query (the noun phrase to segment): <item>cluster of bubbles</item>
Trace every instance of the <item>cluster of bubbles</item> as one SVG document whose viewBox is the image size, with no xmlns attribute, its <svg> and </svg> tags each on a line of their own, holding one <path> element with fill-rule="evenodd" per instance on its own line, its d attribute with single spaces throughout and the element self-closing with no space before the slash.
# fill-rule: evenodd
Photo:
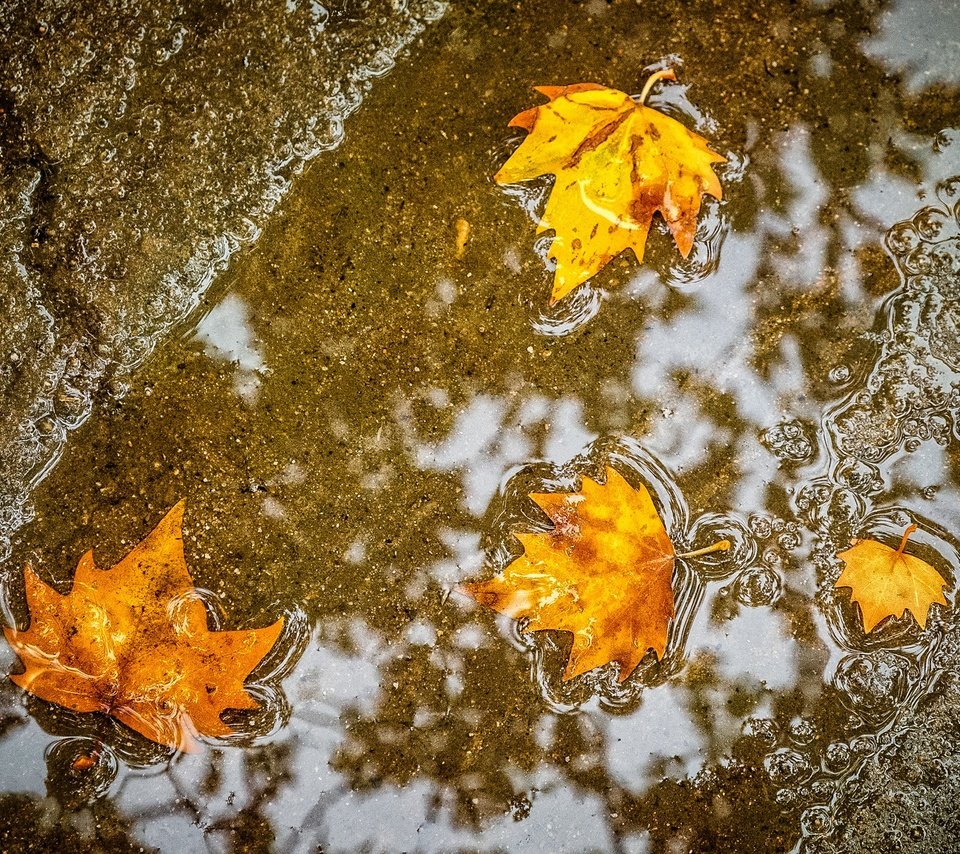
<svg viewBox="0 0 960 854">
<path fill-rule="evenodd" d="M 782 808 L 799 811 L 802 836 L 809 838 L 827 836 L 835 827 L 838 796 L 842 784 L 862 763 L 891 741 L 890 728 L 899 709 L 920 680 L 920 669 L 911 656 L 884 650 L 868 653 L 851 653 L 839 662 L 832 681 L 835 697 L 849 713 L 845 738 L 828 740 L 811 719 L 795 718 L 786 729 L 770 718 L 752 718 L 745 723 L 742 734 L 764 751 L 763 766 L 775 791 L 774 799 Z"/>
<path fill-rule="evenodd" d="M 942 205 L 924 207 L 911 220 L 894 225 L 887 236 L 887 246 L 902 276 L 903 285 L 886 306 L 886 328 L 882 334 L 881 353 L 864 387 L 830 413 L 829 427 L 841 455 L 877 466 L 899 450 L 915 451 L 923 442 L 931 440 L 943 445 L 958 436 L 957 415 L 960 410 L 960 392 L 954 379 L 960 363 L 960 299 L 956 291 L 956 277 L 960 267 L 960 177 L 946 181 L 937 189 Z"/>
<path fill-rule="evenodd" d="M 761 607 L 772 606 L 781 598 L 784 588 L 784 572 L 789 553 L 800 544 L 799 526 L 794 522 L 761 514 L 752 514 L 747 520 L 741 539 L 746 545 L 735 565 L 735 570 L 730 577 L 730 582 L 719 590 L 721 597 L 733 596 L 740 604 L 749 607 Z M 722 535 L 734 542 L 736 551 L 737 533 L 730 529 Z"/>
<path fill-rule="evenodd" d="M 809 425 L 795 419 L 781 423 L 762 432 L 761 441 L 768 451 L 783 462 L 796 463 L 808 462 L 813 456 L 816 450 L 816 444 L 812 429 Z"/>
<path fill-rule="evenodd" d="M 859 762 L 876 752 L 876 739 L 871 736 L 854 736 L 844 740 L 826 741 L 814 722 L 800 717 L 783 730 L 773 719 L 757 718 L 745 722 L 743 733 L 746 738 L 767 751 L 763 759 L 763 768 L 774 790 L 773 799 L 781 809 L 798 814 L 802 837 L 808 840 L 828 836 L 837 825 L 833 805 L 842 784 Z"/>
<path fill-rule="evenodd" d="M 831 851 L 831 840 L 847 802 L 844 785 L 872 758 L 889 751 L 900 717 L 927 689 L 937 669 L 930 656 L 950 639 L 942 615 L 934 608 L 923 631 L 911 621 L 888 622 L 866 636 L 848 599 L 838 597 L 832 588 L 841 568 L 836 555 L 859 535 L 895 545 L 910 522 L 921 525 L 915 539 L 934 563 L 949 564 L 957 552 L 948 537 L 933 523 L 898 508 L 874 509 L 885 493 L 886 464 L 897 455 L 915 452 L 927 441 L 943 445 L 958 437 L 960 394 L 955 379 L 960 360 L 960 302 L 955 289 L 960 266 L 960 177 L 938 187 L 939 205 L 924 207 L 911 220 L 897 224 L 887 234 L 887 246 L 901 275 L 902 286 L 885 302 L 877 358 L 863 385 L 834 406 L 823 419 L 824 461 L 822 472 L 799 486 L 794 501 L 801 520 L 817 537 L 812 556 L 820 580 L 819 600 L 836 643 L 848 653 L 840 658 L 831 677 L 832 700 L 846 718 L 844 739 L 816 745 L 813 755 L 789 739 L 777 743 L 766 756 L 765 768 L 777 790 L 777 802 L 799 811 L 802 837 L 819 851 Z M 807 462 L 814 448 L 806 449 L 803 424 L 783 424 L 764 433 L 763 444 L 782 461 Z M 830 377 L 838 386 L 848 382 L 850 370 L 842 365 Z"/>
</svg>

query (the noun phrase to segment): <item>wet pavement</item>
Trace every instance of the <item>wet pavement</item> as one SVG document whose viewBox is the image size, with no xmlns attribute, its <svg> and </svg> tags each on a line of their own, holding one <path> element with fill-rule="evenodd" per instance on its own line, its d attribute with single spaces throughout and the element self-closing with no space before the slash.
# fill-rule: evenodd
<svg viewBox="0 0 960 854">
<path fill-rule="evenodd" d="M 130 370 L 148 356 L 155 342 L 197 307 L 199 300 L 239 247 L 252 243 L 304 164 L 341 143 L 344 120 L 356 109 L 374 79 L 389 71 L 398 53 L 444 10 L 442 3 L 424 0 L 398 4 L 382 0 L 350 0 L 326 8 L 318 3 L 276 0 L 206 4 L 165 0 L 144 4 L 122 0 L 69 4 L 41 1 L 5 4 L 0 14 L 0 148 L 2 152 L 0 297 L 4 320 L 0 333 L 0 529 L 0 554 L 6 554 L 9 534 L 31 515 L 27 494 L 61 454 L 67 434 L 88 416 L 96 399 L 124 394 Z"/>
</svg>

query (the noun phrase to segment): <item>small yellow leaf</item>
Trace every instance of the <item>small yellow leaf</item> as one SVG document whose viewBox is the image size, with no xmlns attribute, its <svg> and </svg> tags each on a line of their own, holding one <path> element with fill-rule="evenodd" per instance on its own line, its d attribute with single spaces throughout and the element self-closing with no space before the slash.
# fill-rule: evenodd
<svg viewBox="0 0 960 854">
<path fill-rule="evenodd" d="M 659 212 L 670 229 L 682 256 L 687 257 L 692 249 L 703 193 L 722 199 L 722 189 L 712 165 L 726 159 L 709 148 L 706 140 L 666 115 L 642 104 L 653 82 L 662 78 L 676 79 L 669 69 L 652 76 L 638 102 L 623 92 L 589 83 L 558 87 L 536 87 L 550 102 L 517 115 L 509 124 L 529 131 L 528 136 L 495 176 L 497 183 L 513 183 L 552 173 L 557 178 L 537 231 L 555 230 L 549 255 L 557 264 L 550 304 L 557 302 L 628 248 L 641 262 L 654 212 Z"/>
<path fill-rule="evenodd" d="M 469 221 L 461 217 L 455 221 L 455 256 L 458 260 L 462 260 L 466 253 L 466 247 L 470 236 L 471 228 Z"/>
<path fill-rule="evenodd" d="M 932 604 L 948 605 L 942 591 L 947 583 L 933 567 L 919 558 L 904 553 L 911 532 L 918 528 L 911 524 L 905 531 L 897 550 L 874 540 L 861 540 L 845 551 L 836 555 L 846 564 L 835 584 L 836 588 L 851 588 L 852 600 L 858 603 L 863 619 L 864 631 L 868 633 L 887 617 L 902 618 L 909 609 L 921 628 L 925 628 L 929 609 Z"/>
</svg>

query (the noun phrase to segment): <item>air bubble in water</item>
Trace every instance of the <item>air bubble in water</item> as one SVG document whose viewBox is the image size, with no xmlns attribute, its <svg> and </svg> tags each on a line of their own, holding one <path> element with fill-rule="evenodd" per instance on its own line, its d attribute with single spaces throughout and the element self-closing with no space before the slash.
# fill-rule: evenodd
<svg viewBox="0 0 960 854">
<path fill-rule="evenodd" d="M 797 751 L 789 748 L 782 748 L 767 755 L 764 760 L 764 766 L 772 782 L 781 785 L 792 785 L 800 782 L 809 777 L 812 772 L 812 768 L 806 757 Z"/>
<path fill-rule="evenodd" d="M 754 537 L 761 540 L 770 537 L 773 531 L 772 522 L 768 517 L 758 514 L 754 514 L 749 517 L 748 524 L 750 530 Z"/>
<path fill-rule="evenodd" d="M 734 594 L 741 603 L 752 607 L 773 605 L 780 597 L 783 589 L 782 578 L 778 572 L 766 566 L 756 566 L 743 571 L 737 578 L 734 584 Z"/>
<path fill-rule="evenodd" d="M 784 808 L 788 808 L 794 805 L 798 799 L 798 795 L 795 790 L 787 788 L 782 788 L 777 790 L 774 797 L 777 804 Z"/>
<path fill-rule="evenodd" d="M 790 737 L 793 742 L 799 745 L 807 745 L 815 739 L 816 735 L 816 727 L 809 719 L 799 718 L 791 723 L 790 732 Z"/>
<path fill-rule="evenodd" d="M 801 816 L 800 823 L 802 833 L 806 836 L 823 836 L 828 834 L 833 830 L 834 824 L 833 820 L 828 810 L 822 806 L 814 806 L 805 810 Z"/>
<path fill-rule="evenodd" d="M 827 779 L 815 779 L 810 785 L 810 797 L 814 800 L 821 802 L 828 802 L 836 790 L 838 785 L 836 781 Z"/>
<path fill-rule="evenodd" d="M 846 365 L 837 365 L 828 372 L 828 379 L 831 383 L 839 385 L 847 382 L 851 376 L 851 369 Z"/>
<path fill-rule="evenodd" d="M 955 222 L 948 212 L 938 208 L 928 207 L 923 210 L 914 217 L 913 224 L 919 236 L 926 241 L 937 241 L 953 233 L 955 229 Z"/>
<path fill-rule="evenodd" d="M 894 712 L 907 693 L 911 668 L 909 660 L 902 656 L 886 651 L 874 653 L 857 653 L 846 656 L 838 665 L 833 682 L 840 695 L 840 700 L 848 709 L 871 721 L 880 721 Z"/>
<path fill-rule="evenodd" d="M 850 765 L 851 753 L 849 746 L 842 742 L 835 742 L 828 745 L 824 752 L 824 765 L 827 771 L 834 773 L 840 773 Z"/>
<path fill-rule="evenodd" d="M 779 732 L 779 728 L 775 721 L 767 718 L 750 718 L 742 725 L 742 731 L 744 736 L 758 741 L 762 744 L 768 747 L 772 747 L 777 741 Z"/>
</svg>

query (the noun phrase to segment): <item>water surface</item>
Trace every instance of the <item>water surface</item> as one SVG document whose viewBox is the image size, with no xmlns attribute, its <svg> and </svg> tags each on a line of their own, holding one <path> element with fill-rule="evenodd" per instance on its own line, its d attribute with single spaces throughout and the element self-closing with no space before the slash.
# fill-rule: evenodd
<svg viewBox="0 0 960 854">
<path fill-rule="evenodd" d="M 223 628 L 289 620 L 281 649 L 256 675 L 263 713 L 236 718 L 237 742 L 212 744 L 202 756 L 174 756 L 104 719 L 68 714 L 2 683 L 0 841 L 11 851 L 70 845 L 106 850 L 655 852 L 891 850 L 949 852 L 956 835 L 958 629 L 952 610 L 934 608 L 925 631 L 899 621 L 865 637 L 846 594 L 833 593 L 838 552 L 856 535 L 895 543 L 908 522 L 919 524 L 913 547 L 948 579 L 951 605 L 957 574 L 958 313 L 960 142 L 957 64 L 944 61 L 960 20 L 934 4 L 689 4 L 456 3 L 350 119 L 343 146 L 318 158 L 241 261 L 210 290 L 192 322 L 135 375 L 130 393 L 87 421 L 33 497 L 37 517 L 17 535 L 3 575 L 11 621 L 26 622 L 19 568 L 29 559 L 63 590 L 79 556 L 93 545 L 103 567 L 121 557 L 179 498 L 187 498 L 187 558 L 199 586 L 215 595 Z M 652 233 L 643 266 L 622 257 L 557 308 L 547 307 L 551 276 L 532 219 L 547 185 L 500 189 L 491 178 L 521 138 L 506 122 L 538 99 L 531 85 L 592 80 L 633 92 L 664 62 L 681 78 L 650 101 L 706 135 L 725 156 L 723 202 L 706 204 L 694 254 L 684 263 L 663 230 Z M 526 634 L 453 592 L 456 582 L 498 569 L 517 549 L 511 532 L 543 525 L 526 494 L 568 488 L 608 464 L 652 490 L 675 541 L 695 547 L 727 535 L 736 545 L 725 558 L 677 565 L 678 613 L 663 662 L 642 667 L 621 687 L 612 667 L 561 682 L 569 640 L 559 633 Z M 109 747 L 95 776 L 78 782 L 69 761 L 98 738 Z M 457 220 L 471 224 L 465 254 L 457 258 Z"/>
</svg>

